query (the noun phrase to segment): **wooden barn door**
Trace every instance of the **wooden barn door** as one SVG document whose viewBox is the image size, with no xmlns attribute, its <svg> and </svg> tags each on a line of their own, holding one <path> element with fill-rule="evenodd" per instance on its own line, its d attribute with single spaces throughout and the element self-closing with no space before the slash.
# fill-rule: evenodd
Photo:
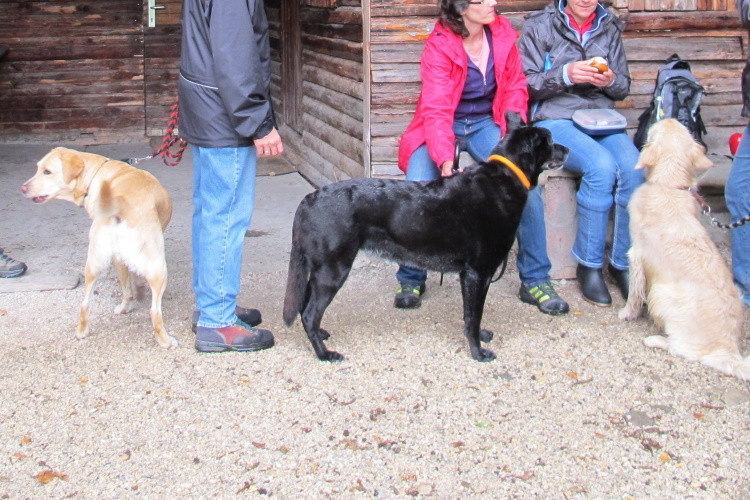
<svg viewBox="0 0 750 500">
<path fill-rule="evenodd" d="M 166 128 L 171 108 L 177 97 L 177 82 L 179 67 L 181 29 L 180 20 L 182 0 L 143 0 L 144 8 L 144 53 L 144 87 L 145 133 L 149 136 L 161 136 Z"/>
</svg>

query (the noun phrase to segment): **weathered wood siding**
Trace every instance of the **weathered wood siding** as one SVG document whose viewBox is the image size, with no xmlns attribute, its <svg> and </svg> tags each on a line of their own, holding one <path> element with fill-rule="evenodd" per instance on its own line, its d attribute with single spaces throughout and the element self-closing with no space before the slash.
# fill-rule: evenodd
<svg viewBox="0 0 750 500">
<path fill-rule="evenodd" d="M 181 36 L 180 18 L 182 7 L 182 0 L 159 0 L 158 5 L 164 8 L 156 10 L 156 27 L 149 27 L 145 21 L 143 25 L 144 37 L 144 76 L 145 134 L 154 137 L 161 137 L 167 126 L 172 107 L 177 97 L 177 82 L 179 71 Z M 143 19 L 147 19 L 146 5 L 144 5 Z"/>
<path fill-rule="evenodd" d="M 272 46 L 274 66 L 272 88 L 275 111 L 290 160 L 295 163 L 300 172 L 316 184 L 325 184 L 332 181 L 366 176 L 364 97 L 367 93 L 364 86 L 363 59 L 363 23 L 361 2 L 357 0 L 338 0 L 331 8 L 311 6 L 309 1 L 301 1 L 297 14 L 300 58 L 284 57 L 284 38 L 295 35 L 281 30 L 294 30 L 295 26 L 281 23 L 282 17 L 290 14 L 279 0 L 266 2 L 272 30 Z M 297 90 L 288 86 L 295 75 L 299 83 Z M 297 109 L 293 111 L 295 118 L 285 106 L 291 106 L 293 98 Z"/>
<path fill-rule="evenodd" d="M 141 0 L 87 0 L 65 1 L 0 1 L 0 44 L 10 49 L 0 64 L 0 134 L 4 140 L 54 139 L 79 140 L 84 137 L 90 142 L 116 140 L 120 137 L 143 134 L 144 112 L 142 6 Z"/>
<path fill-rule="evenodd" d="M 631 129 L 637 125 L 637 118 L 650 101 L 657 70 L 673 52 L 690 61 L 694 72 L 706 89 L 702 115 L 710 132 L 706 137 L 710 152 L 726 153 L 726 142 L 729 135 L 742 129 L 747 121 L 740 117 L 741 104 L 740 77 L 746 56 L 744 38 L 748 33 L 740 27 L 732 0 L 620 0 L 616 0 L 614 5 L 628 22 L 624 38 L 633 81 L 630 97 L 618 104 L 618 109 L 626 115 Z M 373 176 L 397 176 L 402 174 L 396 167 L 398 139 L 412 118 L 421 85 L 419 74 L 419 62 L 424 41 L 432 28 L 439 12 L 435 0 L 408 0 L 404 2 L 393 2 L 389 0 L 371 0 L 371 156 Z M 511 2 L 501 2 L 499 8 L 519 31 L 527 12 L 545 7 L 549 0 L 515 0 Z"/>
</svg>

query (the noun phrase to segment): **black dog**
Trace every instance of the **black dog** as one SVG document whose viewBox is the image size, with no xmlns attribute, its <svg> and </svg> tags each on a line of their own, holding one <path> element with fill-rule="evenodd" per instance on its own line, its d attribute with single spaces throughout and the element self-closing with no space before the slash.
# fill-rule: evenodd
<svg viewBox="0 0 750 500">
<path fill-rule="evenodd" d="M 530 187 L 534 187 L 543 170 L 561 166 L 567 156 L 567 148 L 554 144 L 547 130 L 534 127 L 520 127 L 507 134 L 487 162 L 471 167 L 459 174 L 429 182 L 413 182 L 398 180 L 358 179 L 334 183 L 307 195 L 300 203 L 294 219 L 291 251 L 283 317 L 289 326 L 299 312 L 305 330 L 318 358 L 327 361 L 343 360 L 343 355 L 327 349 L 322 341 L 330 336 L 320 325 L 324 312 L 347 278 L 358 251 L 362 249 L 402 264 L 440 272 L 459 272 L 464 308 L 464 330 L 473 358 L 479 361 L 492 361 L 495 357 L 492 351 L 480 347 L 480 327 L 486 295 L 493 275 L 511 249 Z M 481 340 L 490 341 L 491 332 L 481 330 Z"/>
</svg>

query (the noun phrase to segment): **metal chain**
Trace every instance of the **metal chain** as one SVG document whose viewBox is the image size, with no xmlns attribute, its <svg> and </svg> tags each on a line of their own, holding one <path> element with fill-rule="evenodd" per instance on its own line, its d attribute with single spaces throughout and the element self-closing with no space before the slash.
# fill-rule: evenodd
<svg viewBox="0 0 750 500">
<path fill-rule="evenodd" d="M 750 221 L 750 214 L 736 221 L 729 224 L 722 223 L 711 214 L 711 208 L 695 189 L 690 188 L 690 190 L 700 205 L 703 214 L 710 218 L 713 225 L 722 229 L 733 229 L 743 225 Z"/>
</svg>

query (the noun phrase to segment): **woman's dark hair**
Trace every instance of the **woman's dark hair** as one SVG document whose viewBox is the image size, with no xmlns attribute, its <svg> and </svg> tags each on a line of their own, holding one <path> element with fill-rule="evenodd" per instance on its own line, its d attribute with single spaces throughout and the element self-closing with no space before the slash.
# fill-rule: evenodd
<svg viewBox="0 0 750 500">
<path fill-rule="evenodd" d="M 464 38 L 468 37 L 469 33 L 465 25 L 461 14 L 465 12 L 469 5 L 467 0 L 440 0 L 440 20 L 443 24 L 446 27 L 456 34 Z"/>
</svg>

